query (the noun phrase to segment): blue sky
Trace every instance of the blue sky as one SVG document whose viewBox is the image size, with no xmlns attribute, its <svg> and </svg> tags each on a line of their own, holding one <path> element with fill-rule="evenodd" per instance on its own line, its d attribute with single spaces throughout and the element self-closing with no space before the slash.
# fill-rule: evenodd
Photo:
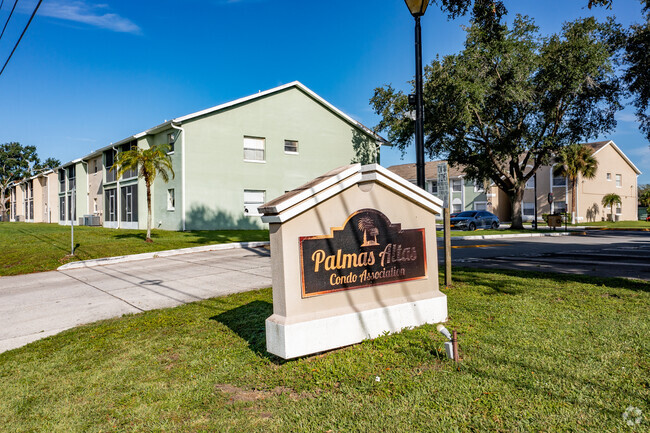
<svg viewBox="0 0 650 433">
<path fill-rule="evenodd" d="M 42 159 L 51 156 L 65 162 L 170 119 L 297 80 L 357 120 L 372 128 L 378 120 L 368 103 L 374 88 L 389 83 L 399 89 L 408 90 L 407 82 L 414 74 L 413 20 L 402 0 L 379 0 L 310 2 L 291 0 L 145 0 L 133 1 L 45 0 L 0 80 L 0 142 L 16 141 L 36 146 Z M 643 20 L 638 0 L 614 0 L 613 11 L 586 9 L 587 0 L 506 0 L 512 18 L 516 12 L 531 15 L 544 33 L 558 32 L 565 21 L 593 14 L 600 17 L 613 13 L 625 25 Z M 437 56 L 458 52 L 462 47 L 466 19 L 450 21 L 432 5 L 423 18 L 423 52 L 425 64 Z M 638 130 L 631 108 L 619 113 L 617 130 L 598 139 L 613 139 L 642 172 L 638 183 L 650 183 L 650 148 Z M 0 60 L 5 61 L 38 0 L 21 0 L 0 43 Z M 381 154 L 383 166 L 415 161 L 414 153 L 388 149 Z M 4 24 L 14 0 L 5 0 L 0 13 L 0 23 Z"/>
</svg>

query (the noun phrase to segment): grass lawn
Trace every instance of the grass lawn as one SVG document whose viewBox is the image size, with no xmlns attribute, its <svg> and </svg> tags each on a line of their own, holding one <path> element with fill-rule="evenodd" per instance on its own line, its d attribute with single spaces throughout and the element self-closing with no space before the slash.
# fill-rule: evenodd
<svg viewBox="0 0 650 433">
<path fill-rule="evenodd" d="M 542 274 L 456 270 L 455 287 L 447 291 L 450 317 L 448 329 L 458 329 L 462 360 L 458 367 L 443 356 L 443 339 L 431 324 L 319 355 L 284 362 L 265 352 L 264 321 L 272 312 L 270 289 L 207 300 L 170 309 L 146 312 L 77 328 L 0 355 L 0 430 L 14 432 L 374 432 L 487 432 L 559 432 L 563 431 L 610 432 L 650 431 L 650 283 Z M 621 416 L 630 405 L 643 410 L 642 423 L 632 430 Z"/>
<path fill-rule="evenodd" d="M 641 228 L 650 229 L 650 222 L 642 221 L 619 221 L 617 222 L 606 221 L 602 222 L 587 222 L 575 224 L 579 226 L 592 227 L 615 228 L 633 228 L 637 229 Z"/>
<path fill-rule="evenodd" d="M 53 270 L 68 262 L 73 261 L 190 247 L 212 244 L 245 241 L 265 241 L 269 239 L 268 230 L 238 230 L 181 232 L 152 230 L 153 243 L 144 242 L 146 230 L 119 230 L 88 226 L 74 227 L 75 257 L 69 256 L 71 248 L 70 227 L 56 224 L 8 222 L 0 222 L 0 276 L 22 274 L 34 272 Z"/>
</svg>

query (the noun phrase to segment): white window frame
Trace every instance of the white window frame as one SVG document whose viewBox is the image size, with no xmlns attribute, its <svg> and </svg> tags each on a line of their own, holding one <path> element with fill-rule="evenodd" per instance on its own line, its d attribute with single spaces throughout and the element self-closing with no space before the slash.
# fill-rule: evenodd
<svg viewBox="0 0 650 433">
<path fill-rule="evenodd" d="M 257 208 L 262 205 L 266 202 L 265 198 L 266 192 L 265 190 L 252 190 L 245 189 L 243 194 L 244 208 L 244 215 L 252 217 L 261 216 Z"/>
<path fill-rule="evenodd" d="M 460 179 L 451 179 L 451 192 L 462 192 L 463 186 L 463 180 L 462 178 Z M 456 185 L 459 185 L 459 189 L 455 189 Z"/>
<path fill-rule="evenodd" d="M 622 176 L 621 174 L 617 174 L 615 175 L 616 181 L 616 187 L 618 188 L 622 188 Z"/>
<path fill-rule="evenodd" d="M 266 139 L 261 137 L 243 136 L 243 148 L 244 160 L 245 162 L 262 163 L 266 163 L 266 150 L 265 152 L 266 144 Z M 247 158 L 247 150 L 256 152 L 261 150 L 262 154 L 262 159 L 251 159 Z"/>
<path fill-rule="evenodd" d="M 535 213 L 535 203 L 533 202 L 523 202 L 522 205 L 522 216 L 526 216 L 533 217 L 534 219 Z M 526 212 L 528 209 L 529 213 Z"/>
<path fill-rule="evenodd" d="M 171 189 L 167 189 L 167 211 L 174 211 L 175 209 L 175 189 L 173 188 L 169 188 Z"/>
<path fill-rule="evenodd" d="M 555 188 L 565 188 L 567 185 L 567 180 L 566 176 L 552 176 L 552 186 Z M 559 183 L 555 181 L 558 180 L 562 180 L 562 183 Z"/>
<path fill-rule="evenodd" d="M 287 154 L 295 155 L 299 154 L 299 141 L 297 140 L 291 140 L 285 139 L 284 142 L 284 153 Z M 295 151 L 287 150 L 287 143 L 294 143 L 295 145 Z"/>
<path fill-rule="evenodd" d="M 566 201 L 554 201 L 554 211 L 556 212 L 560 212 L 560 210 L 558 208 L 560 203 L 564 204 L 563 209 L 565 214 L 568 210 L 568 207 Z"/>
<path fill-rule="evenodd" d="M 168 144 L 170 150 L 166 153 L 169 154 L 174 154 L 175 148 L 175 144 L 177 137 L 178 130 L 173 132 L 170 132 L 166 134 L 167 139 L 167 146 Z"/>
<path fill-rule="evenodd" d="M 611 182 L 612 178 L 611 177 L 611 172 L 607 172 L 609 173 L 606 173 L 606 180 Z"/>
<path fill-rule="evenodd" d="M 483 184 L 480 184 L 476 182 L 474 182 L 474 192 L 477 193 L 484 193 L 486 192 L 484 187 Z"/>
</svg>

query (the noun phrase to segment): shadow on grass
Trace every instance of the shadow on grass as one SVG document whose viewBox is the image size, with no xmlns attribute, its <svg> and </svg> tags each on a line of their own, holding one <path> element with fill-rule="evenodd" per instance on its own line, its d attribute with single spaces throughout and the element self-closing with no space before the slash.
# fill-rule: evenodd
<svg viewBox="0 0 650 433">
<path fill-rule="evenodd" d="M 139 239 L 144 242 L 146 239 L 146 230 L 144 231 L 131 231 L 117 234 L 113 236 L 116 239 Z M 160 238 L 160 235 L 152 231 L 151 236 L 152 239 Z"/>
<path fill-rule="evenodd" d="M 463 267 L 454 267 L 454 270 L 459 273 L 464 283 L 479 284 L 491 288 L 495 293 L 515 295 L 526 291 L 526 288 L 510 289 L 504 286 L 502 281 L 494 280 L 487 278 L 479 278 L 478 275 L 498 274 L 522 278 L 529 278 L 549 280 L 560 282 L 572 282 L 595 285 L 608 288 L 633 290 L 634 291 L 650 292 L 650 282 L 646 281 L 621 278 L 605 277 L 596 277 L 583 275 L 528 271 L 486 269 Z M 513 287 L 522 287 L 519 282 L 512 283 Z"/>
<path fill-rule="evenodd" d="M 258 356 L 268 359 L 277 364 L 286 362 L 278 357 L 267 352 L 266 345 L 265 320 L 274 313 L 272 303 L 257 300 L 241 306 L 224 312 L 216 316 L 210 317 L 210 320 L 215 320 L 223 324 L 229 328 L 248 343 L 249 348 Z"/>
</svg>

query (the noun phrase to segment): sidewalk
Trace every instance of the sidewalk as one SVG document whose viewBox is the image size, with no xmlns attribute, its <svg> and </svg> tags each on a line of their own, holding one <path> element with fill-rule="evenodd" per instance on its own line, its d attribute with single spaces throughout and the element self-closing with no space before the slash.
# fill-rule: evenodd
<svg viewBox="0 0 650 433">
<path fill-rule="evenodd" d="M 177 254 L 145 259 L 136 256 L 136 260 L 122 258 L 122 262 L 109 264 L 107 260 L 85 263 L 82 268 L 6 277 L 0 278 L 0 352 L 13 349 L 82 324 L 158 308 L 166 308 L 213 297 L 271 286 L 271 269 L 268 249 L 245 246 L 226 250 Z"/>
</svg>

